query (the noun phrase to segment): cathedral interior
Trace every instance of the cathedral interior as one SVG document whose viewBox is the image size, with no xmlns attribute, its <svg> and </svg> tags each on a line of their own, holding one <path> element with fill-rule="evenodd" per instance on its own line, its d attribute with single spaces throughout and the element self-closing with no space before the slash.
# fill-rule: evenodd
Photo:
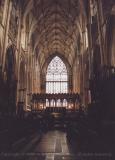
<svg viewBox="0 0 115 160">
<path fill-rule="evenodd" d="M 115 147 L 115 0 L 0 0 L 0 160 L 110 160 L 115 159 L 114 151 Z"/>
</svg>

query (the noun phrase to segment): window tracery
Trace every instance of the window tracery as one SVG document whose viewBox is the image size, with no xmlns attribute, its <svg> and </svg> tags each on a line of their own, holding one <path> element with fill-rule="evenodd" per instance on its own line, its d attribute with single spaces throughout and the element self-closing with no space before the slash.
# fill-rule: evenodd
<svg viewBox="0 0 115 160">
<path fill-rule="evenodd" d="M 57 56 L 53 58 L 48 67 L 46 77 L 46 93 L 67 93 L 68 91 L 68 81 L 67 70 L 65 65 L 61 59 Z"/>
</svg>

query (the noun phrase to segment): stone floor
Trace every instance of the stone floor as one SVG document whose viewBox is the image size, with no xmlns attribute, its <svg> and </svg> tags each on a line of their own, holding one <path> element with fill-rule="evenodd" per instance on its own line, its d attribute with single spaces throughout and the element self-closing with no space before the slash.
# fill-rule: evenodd
<svg viewBox="0 0 115 160">
<path fill-rule="evenodd" d="M 1 152 L 0 156 L 0 160 L 112 160 L 112 156 L 110 152 L 102 152 L 104 153 L 98 152 L 99 153 L 94 152 L 90 151 L 92 152 L 85 151 L 85 146 L 83 151 L 82 149 L 81 151 L 77 149 L 77 145 L 76 146 L 72 144 L 69 143 L 66 136 L 66 132 L 62 130 L 50 130 L 43 134 L 41 138 L 39 133 L 37 133 L 37 132 L 28 137 L 23 137 L 25 138 L 20 139 L 12 144 L 12 145 L 7 152 Z M 78 143 L 76 141 L 75 144 L 77 144 Z M 87 149 L 88 145 L 88 143 L 86 147 Z"/>
</svg>

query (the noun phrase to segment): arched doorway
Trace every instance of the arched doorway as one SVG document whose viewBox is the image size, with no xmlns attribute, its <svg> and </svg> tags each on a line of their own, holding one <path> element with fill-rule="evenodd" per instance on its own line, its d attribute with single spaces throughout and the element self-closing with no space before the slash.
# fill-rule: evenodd
<svg viewBox="0 0 115 160">
<path fill-rule="evenodd" d="M 67 69 L 64 63 L 61 59 L 60 57 L 56 56 L 51 60 L 51 61 L 48 66 L 46 76 L 46 93 L 68 93 L 68 78 Z"/>
<path fill-rule="evenodd" d="M 55 107 L 55 100 L 53 98 L 50 102 L 50 107 Z"/>
<path fill-rule="evenodd" d="M 16 109 L 16 96 L 17 84 L 15 72 L 15 66 L 16 62 L 15 57 L 15 51 L 13 46 L 11 46 L 7 49 L 6 56 L 5 67 L 5 71 L 6 87 L 6 93 L 5 97 L 6 103 L 6 111 L 11 114 L 14 113 L 15 113 Z"/>
<path fill-rule="evenodd" d="M 68 104 L 66 99 L 64 99 L 63 102 L 63 107 L 67 108 Z"/>
<path fill-rule="evenodd" d="M 61 104 L 61 100 L 59 98 L 56 103 L 57 108 L 58 107 L 62 107 Z"/>
</svg>

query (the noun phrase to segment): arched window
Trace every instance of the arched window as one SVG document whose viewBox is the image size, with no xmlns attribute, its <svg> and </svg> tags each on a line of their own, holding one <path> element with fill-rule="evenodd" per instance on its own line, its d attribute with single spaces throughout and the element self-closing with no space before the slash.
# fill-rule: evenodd
<svg viewBox="0 0 115 160">
<path fill-rule="evenodd" d="M 55 102 L 53 98 L 50 103 L 51 108 L 52 107 L 55 107 Z"/>
<path fill-rule="evenodd" d="M 46 107 L 49 107 L 49 101 L 50 100 L 46 99 Z"/>
<path fill-rule="evenodd" d="M 58 98 L 56 105 L 57 107 L 61 107 L 59 106 L 63 107 L 61 105 L 61 100 L 59 99 Z"/>
<path fill-rule="evenodd" d="M 65 98 L 63 101 L 63 107 L 67 107 L 67 100 Z"/>
<path fill-rule="evenodd" d="M 56 57 L 55 56 L 49 64 L 48 69 L 47 67 L 46 82 L 46 93 L 67 93 L 68 91 L 68 81 L 67 70 L 65 65 L 61 59 L 57 56 Z"/>
</svg>

